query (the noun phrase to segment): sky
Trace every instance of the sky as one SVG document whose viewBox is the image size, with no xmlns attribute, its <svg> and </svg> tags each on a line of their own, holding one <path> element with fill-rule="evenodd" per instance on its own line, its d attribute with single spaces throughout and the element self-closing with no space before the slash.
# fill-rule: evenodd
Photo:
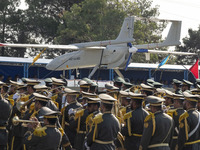
<svg viewBox="0 0 200 150">
<path fill-rule="evenodd" d="M 181 41 L 182 43 L 182 39 L 187 36 L 188 38 L 188 29 L 190 28 L 197 31 L 200 24 L 200 0 L 151 0 L 153 1 L 152 6 L 159 5 L 159 10 L 160 14 L 158 18 L 163 19 L 167 19 L 178 20 L 182 21 L 181 37 Z M 165 35 L 166 37 L 167 33 L 167 28 L 164 32 L 163 36 Z"/>
<path fill-rule="evenodd" d="M 194 30 L 198 30 L 198 28 L 200 24 L 200 0 L 152 0 L 152 7 L 154 7 L 157 5 L 159 6 L 159 10 L 160 14 L 158 18 L 163 19 L 181 20 L 182 21 L 181 38 L 181 42 L 184 37 L 188 36 L 188 29 L 191 28 Z M 169 24 L 168 28 L 165 29 L 163 33 L 163 40 L 167 35 L 168 31 L 170 24 Z M 24 0 L 20 0 L 22 1 L 20 8 L 27 8 L 27 5 L 25 5 Z"/>
</svg>

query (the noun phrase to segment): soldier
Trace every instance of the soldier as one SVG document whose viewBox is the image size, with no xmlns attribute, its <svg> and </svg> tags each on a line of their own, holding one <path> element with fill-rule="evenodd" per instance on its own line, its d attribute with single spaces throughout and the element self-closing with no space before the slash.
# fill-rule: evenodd
<svg viewBox="0 0 200 150">
<path fill-rule="evenodd" d="M 171 109 L 173 109 L 174 105 L 173 107 L 174 103 L 174 99 L 173 101 L 174 95 L 173 97 L 174 94 L 170 91 L 166 90 L 165 93 L 166 91 L 165 97 L 164 95 L 166 109 L 166 112 Z"/>
<path fill-rule="evenodd" d="M 132 111 L 125 114 L 124 116 L 124 120 L 126 121 L 125 125 L 122 129 L 122 133 L 125 137 L 125 140 L 124 145 L 126 150 L 131 150 L 134 148 L 135 150 L 139 150 L 140 142 L 142 135 L 143 130 L 144 122 L 145 117 L 149 114 L 147 111 L 142 108 L 142 101 L 144 100 L 145 96 L 144 94 L 137 94 L 130 92 L 131 102 L 131 107 Z"/>
<path fill-rule="evenodd" d="M 80 92 L 78 92 L 74 90 L 68 89 L 70 88 L 66 88 L 65 87 L 64 92 L 68 94 L 66 95 L 67 105 L 61 110 L 62 116 L 62 127 L 67 135 L 73 148 L 74 148 L 75 145 L 74 144 L 75 137 L 76 133 L 77 133 L 75 129 L 71 129 L 70 126 L 69 122 L 70 118 L 70 114 L 71 116 L 74 112 L 74 110 L 78 111 L 78 109 L 82 109 L 82 105 L 81 104 L 77 102 L 76 98 L 79 93 Z"/>
<path fill-rule="evenodd" d="M 147 80 L 146 84 L 150 86 L 152 86 L 155 81 L 152 79 L 147 79 Z"/>
<path fill-rule="evenodd" d="M 113 80 L 115 88 L 116 87 L 120 89 L 118 90 L 121 90 L 123 86 L 124 81 L 125 82 L 123 78 L 116 76 L 114 80 Z"/>
<path fill-rule="evenodd" d="M 183 103 L 183 106 L 185 110 L 186 108 L 186 112 L 181 115 L 179 121 L 179 126 L 180 128 L 178 138 L 178 150 L 199 150 L 200 148 L 200 130 L 199 126 L 200 120 L 200 113 L 197 111 L 196 106 L 197 103 L 200 97 L 198 96 L 200 95 L 192 95 L 187 92 L 183 92 L 185 99 Z"/>
<path fill-rule="evenodd" d="M 91 119 L 90 117 L 93 117 L 94 114 L 93 113 L 94 111 L 98 111 L 98 109 L 100 105 L 100 99 L 98 98 L 93 98 L 88 97 L 87 99 L 87 103 L 88 107 L 87 109 L 82 109 L 76 112 L 75 115 L 71 115 L 70 120 L 70 128 L 75 129 L 76 129 L 77 133 L 75 138 L 74 147 L 77 150 L 82 150 L 84 146 L 84 141 L 86 134 L 88 130 L 89 124 L 89 119 Z M 91 114 L 93 115 L 90 115 Z M 89 115 L 89 118 L 88 117 Z"/>
<path fill-rule="evenodd" d="M 183 79 L 182 82 L 182 92 L 187 91 L 185 92 L 190 92 L 190 87 L 194 84 L 189 81 Z"/>
<path fill-rule="evenodd" d="M 155 94 L 154 93 L 153 87 L 150 86 L 142 83 L 140 84 L 141 86 L 141 94 L 145 94 L 147 96 Z M 148 105 L 147 101 L 144 100 L 142 106 L 144 107 L 142 108 L 148 109 Z"/>
<path fill-rule="evenodd" d="M 50 97 L 50 92 L 48 91 L 48 87 L 44 85 L 35 85 L 34 88 L 35 89 L 37 93 L 44 95 L 47 97 Z M 57 108 L 58 104 L 58 103 L 54 101 L 54 102 L 50 99 L 49 99 L 46 106 L 49 108 L 54 111 L 58 111 L 58 106 Z"/>
<path fill-rule="evenodd" d="M 170 145 L 173 134 L 174 129 L 174 125 L 173 120 L 170 116 L 166 114 L 162 111 L 162 107 L 164 100 L 164 99 L 154 96 L 148 96 L 146 100 L 150 103 L 150 109 L 152 113 L 145 118 L 144 123 L 144 129 L 141 141 L 140 150 L 145 150 L 149 149 L 154 150 L 170 150 Z"/>
<path fill-rule="evenodd" d="M 29 127 L 29 131 L 27 131 L 24 137 L 25 137 L 24 143 L 25 143 L 29 150 L 38 150 L 47 149 L 58 150 L 59 147 L 61 142 L 62 134 L 56 127 L 56 124 L 59 112 L 53 111 L 49 109 L 49 112 L 45 112 L 44 117 L 44 127 L 38 127 L 34 128 L 36 125 L 29 124 L 28 127 Z M 36 117 L 34 120 L 38 121 L 37 120 Z"/>
<path fill-rule="evenodd" d="M 0 149 L 3 150 L 7 150 L 8 138 L 8 132 L 6 128 L 7 127 L 9 118 L 11 114 L 11 106 L 8 101 L 5 100 L 0 97 Z"/>
<path fill-rule="evenodd" d="M 120 127 L 119 123 L 117 119 L 111 112 L 113 105 L 116 100 L 112 97 L 106 94 L 100 94 L 99 97 L 101 100 L 101 112 L 104 114 L 99 114 L 94 117 L 92 127 L 87 135 L 87 143 L 86 145 L 90 147 L 90 150 L 111 150 L 115 149 L 114 141 L 117 137 Z"/>
<path fill-rule="evenodd" d="M 175 126 L 175 129 L 172 142 L 170 149 L 171 147 L 171 150 L 175 150 L 176 144 L 177 146 L 177 142 L 179 131 L 179 120 L 180 116 L 186 111 L 183 108 L 183 102 L 184 100 L 183 95 L 173 94 L 174 104 L 174 109 L 170 109 L 167 113 L 169 115 L 173 118 Z"/>
<path fill-rule="evenodd" d="M 65 83 L 65 82 L 60 79 L 57 79 L 53 77 L 51 78 L 52 80 L 52 90 L 53 90 L 51 99 L 53 99 L 51 100 L 55 103 L 59 110 L 61 110 L 62 104 L 63 91 L 62 90 Z"/>
<path fill-rule="evenodd" d="M 173 83 L 172 81 L 173 89 L 176 91 L 173 93 L 178 94 L 182 94 L 181 88 L 182 82 L 176 79 L 173 79 Z"/>
</svg>

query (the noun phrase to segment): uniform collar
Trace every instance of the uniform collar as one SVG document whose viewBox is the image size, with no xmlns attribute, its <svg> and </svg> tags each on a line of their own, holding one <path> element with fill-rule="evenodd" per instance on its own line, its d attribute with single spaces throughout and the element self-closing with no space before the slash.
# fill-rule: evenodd
<svg viewBox="0 0 200 150">
<path fill-rule="evenodd" d="M 78 102 L 76 101 L 77 100 L 73 101 L 67 104 L 72 104 Z"/>
<path fill-rule="evenodd" d="M 153 114 L 158 114 L 164 112 L 160 110 L 158 111 L 157 111 Z"/>
<path fill-rule="evenodd" d="M 194 111 L 198 109 L 195 108 L 191 108 L 186 111 Z"/>
<path fill-rule="evenodd" d="M 178 109 L 176 110 L 183 109 L 183 107 L 179 107 L 175 109 Z"/>
<path fill-rule="evenodd" d="M 56 125 L 46 125 L 46 127 L 55 128 L 56 128 Z"/>
<path fill-rule="evenodd" d="M 113 112 L 109 111 L 106 111 L 102 114 L 111 114 Z"/>
</svg>

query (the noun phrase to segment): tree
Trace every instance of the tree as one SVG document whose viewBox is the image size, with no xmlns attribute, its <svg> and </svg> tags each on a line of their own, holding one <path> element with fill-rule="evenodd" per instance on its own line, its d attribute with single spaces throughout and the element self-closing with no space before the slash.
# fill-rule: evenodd
<svg viewBox="0 0 200 150">
<path fill-rule="evenodd" d="M 119 2 L 118 0 L 86 0 L 81 3 L 75 4 L 71 7 L 70 11 L 65 11 L 63 17 L 63 23 L 59 26 L 56 39 L 56 43 L 63 44 L 67 44 L 83 42 L 91 41 L 104 40 L 115 39 L 119 33 L 123 21 L 126 16 L 132 16 L 132 15 L 146 18 L 155 17 L 159 14 L 158 12 L 158 8 L 151 8 L 152 1 L 146 0 L 135 0 L 134 2 L 127 0 L 123 0 Z M 134 34 L 135 40 L 134 44 L 154 43 L 159 41 L 161 37 L 161 32 L 165 26 L 165 24 L 160 24 L 146 20 L 142 20 L 144 21 L 139 21 L 135 22 L 134 27 Z M 145 58 L 144 54 L 141 55 L 137 54 L 133 56 L 133 60 L 137 62 L 144 62 Z M 158 59 L 154 59 L 154 61 L 158 61 Z M 158 57 L 152 55 L 152 57 Z"/>
<path fill-rule="evenodd" d="M 185 45 L 179 46 L 177 47 L 177 51 L 186 52 L 199 53 L 200 51 L 200 25 L 198 29 L 199 30 L 195 30 L 189 29 L 188 31 L 189 37 L 187 37 L 183 38 L 183 44 Z M 181 64 L 190 65 L 195 63 L 196 61 L 197 56 L 191 56 L 187 55 L 189 56 L 177 56 L 177 60 L 176 62 L 177 64 Z"/>
</svg>

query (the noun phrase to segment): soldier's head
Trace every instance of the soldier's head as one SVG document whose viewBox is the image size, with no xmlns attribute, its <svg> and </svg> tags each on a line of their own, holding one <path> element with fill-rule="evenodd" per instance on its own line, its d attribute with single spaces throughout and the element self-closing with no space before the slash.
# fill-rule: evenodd
<svg viewBox="0 0 200 150">
<path fill-rule="evenodd" d="M 153 93 L 154 90 L 153 87 L 150 86 L 142 83 L 141 85 L 140 83 L 141 89 L 141 93 L 147 95 L 145 96 L 153 95 L 154 91 Z"/>
<path fill-rule="evenodd" d="M 100 98 L 92 98 L 88 97 L 87 100 L 87 105 L 88 107 L 87 108 L 89 113 L 92 113 L 99 110 L 100 104 Z"/>
<path fill-rule="evenodd" d="M 45 113 L 44 116 L 44 120 L 43 118 L 44 122 L 44 125 L 55 125 L 58 119 L 58 115 L 60 115 L 60 112 L 58 111 L 51 111 L 53 110 L 50 111 Z"/>
<path fill-rule="evenodd" d="M 173 84 L 173 89 L 177 90 L 178 89 L 181 87 L 182 83 L 182 82 L 176 79 L 173 79 L 172 86 Z"/>
<path fill-rule="evenodd" d="M 95 94 L 91 93 L 82 91 L 82 98 L 80 98 L 80 103 L 83 105 L 87 103 L 88 98 L 95 98 L 98 96 Z"/>
<path fill-rule="evenodd" d="M 112 81 L 114 81 L 114 86 L 118 87 L 121 91 L 121 87 L 122 88 L 124 82 L 126 81 L 122 78 L 117 76 L 118 77 L 114 77 L 116 78 Z"/>
<path fill-rule="evenodd" d="M 88 82 L 84 80 L 80 80 L 78 83 L 80 87 L 80 92 L 85 91 L 83 92 L 88 92 L 90 87 L 90 84 L 86 83 Z"/>
<path fill-rule="evenodd" d="M 76 100 L 77 96 L 79 93 L 78 91 L 73 90 L 69 88 L 65 88 L 64 91 L 66 95 L 66 99 L 68 103 L 70 103 Z"/>
<path fill-rule="evenodd" d="M 178 94 L 174 94 L 173 96 L 174 102 L 174 108 L 178 108 L 183 107 L 183 103 L 184 99 L 183 95 Z"/>
<path fill-rule="evenodd" d="M 190 90 L 190 87 L 194 84 L 189 81 L 183 79 L 182 84 L 182 92 L 187 91 L 185 90 Z"/>
<path fill-rule="evenodd" d="M 63 80 L 52 77 L 51 79 L 52 81 L 52 88 L 54 93 L 57 93 L 61 92 L 63 87 L 65 83 Z"/>
<path fill-rule="evenodd" d="M 165 101 L 165 105 L 168 106 L 169 106 L 174 103 L 173 97 L 174 99 L 173 94 L 171 91 L 166 90 L 166 95 L 164 97 Z"/>
<path fill-rule="evenodd" d="M 198 101 L 200 100 L 200 96 L 198 95 L 194 95 L 190 94 L 187 92 L 183 92 L 184 97 L 185 99 L 183 103 L 183 106 L 185 110 L 191 109 L 192 108 L 196 108 L 197 106 Z"/>
<path fill-rule="evenodd" d="M 50 98 L 47 97 L 41 94 L 37 93 L 33 93 L 33 94 L 35 97 L 35 110 L 38 110 L 43 107 L 46 106 L 46 105 L 50 99 Z"/>
<path fill-rule="evenodd" d="M 124 106 L 128 106 L 130 103 L 131 99 L 129 95 L 129 92 L 124 91 L 120 91 L 121 105 Z"/>
<path fill-rule="evenodd" d="M 35 89 L 33 88 L 35 84 L 36 85 L 40 83 L 40 81 L 31 79 L 24 78 L 26 79 L 24 79 L 27 85 L 27 90 L 28 94 L 31 94 L 35 92 Z"/>
<path fill-rule="evenodd" d="M 165 100 L 159 97 L 155 96 L 148 96 L 146 100 L 150 105 L 150 109 L 152 113 L 154 113 L 158 111 L 161 111 L 162 109 L 163 102 L 165 101 Z"/>
<path fill-rule="evenodd" d="M 99 97 L 101 100 L 101 106 L 100 106 L 102 113 L 106 112 L 107 111 L 111 111 L 113 107 L 115 101 L 118 101 L 116 99 L 111 96 L 107 94 L 100 94 Z"/>
<path fill-rule="evenodd" d="M 144 99 L 146 96 L 143 94 L 138 94 L 130 92 L 129 91 L 129 95 L 131 99 L 130 106 L 131 104 L 131 109 L 134 110 L 138 108 L 142 107 L 142 103 Z"/>
</svg>

